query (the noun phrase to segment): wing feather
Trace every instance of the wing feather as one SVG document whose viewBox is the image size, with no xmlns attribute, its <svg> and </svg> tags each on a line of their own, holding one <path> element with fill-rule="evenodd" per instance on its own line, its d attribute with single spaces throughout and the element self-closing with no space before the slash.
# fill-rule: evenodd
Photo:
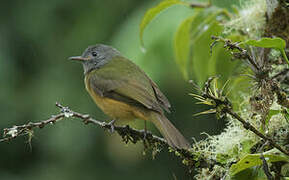
<svg viewBox="0 0 289 180">
<path fill-rule="evenodd" d="M 102 67 L 91 72 L 88 75 L 90 87 L 94 89 L 94 91 L 98 93 L 102 96 L 117 97 L 121 96 L 123 101 L 123 98 L 127 98 L 127 102 L 135 101 L 141 104 L 147 108 L 160 112 L 162 112 L 162 108 L 168 110 L 170 105 L 166 97 L 162 93 L 154 82 L 136 65 L 129 60 L 122 57 L 118 57 L 113 59 Z M 117 94 L 117 96 L 111 94 L 113 93 Z"/>
</svg>

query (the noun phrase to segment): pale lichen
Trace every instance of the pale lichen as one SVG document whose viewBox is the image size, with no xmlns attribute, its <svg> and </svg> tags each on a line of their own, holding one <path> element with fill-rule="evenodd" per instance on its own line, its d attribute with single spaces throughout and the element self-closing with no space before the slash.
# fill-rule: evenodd
<svg viewBox="0 0 289 180">
<path fill-rule="evenodd" d="M 6 134 L 6 135 L 10 135 L 12 137 L 16 137 L 18 133 L 18 131 L 17 126 L 12 126 L 14 127 L 10 128 Z"/>
<path fill-rule="evenodd" d="M 272 105 L 271 110 L 279 111 L 281 112 L 274 115 L 269 119 L 268 126 L 268 133 L 273 135 L 274 131 L 279 130 L 284 127 L 287 127 L 285 126 L 289 124 L 288 123 L 283 114 L 281 113 L 282 109 L 280 105 L 279 106 L 276 102 Z"/>
<path fill-rule="evenodd" d="M 244 128 L 242 124 L 238 121 L 229 116 L 227 118 L 227 126 L 221 134 L 212 136 L 205 133 L 202 133 L 208 136 L 206 139 L 195 143 L 193 151 L 207 159 L 223 164 L 223 166 L 219 166 L 217 163 L 210 171 L 206 168 L 201 169 L 195 177 L 197 179 L 203 179 L 203 177 L 210 177 L 212 180 L 216 176 L 230 179 L 230 164 L 238 161 L 246 155 L 251 153 L 252 147 L 258 142 L 260 142 L 260 138 L 250 131 Z M 273 136 L 277 133 L 278 136 L 283 136 L 283 139 L 289 135 L 288 129 L 284 128 L 289 125 L 286 119 L 281 113 L 282 108 L 275 101 L 269 110 L 280 111 L 280 113 L 271 116 L 266 127 L 266 135 Z M 261 131 L 261 122 L 260 124 L 261 117 L 257 115 L 253 115 L 253 111 L 250 107 L 248 96 L 241 96 L 244 97 L 242 104 L 242 110 L 239 111 L 240 116 L 245 119 L 255 127 Z M 278 138 L 282 140 L 282 137 Z"/>
<path fill-rule="evenodd" d="M 259 38 L 263 33 L 266 20 L 265 15 L 267 6 L 266 5 L 266 1 L 264 0 L 253 0 L 249 1 L 241 1 L 241 6 L 239 10 L 239 13 L 236 15 L 229 21 L 224 24 L 225 29 L 224 33 L 228 34 L 232 32 L 233 31 L 237 31 L 247 35 L 250 38 Z"/>
</svg>

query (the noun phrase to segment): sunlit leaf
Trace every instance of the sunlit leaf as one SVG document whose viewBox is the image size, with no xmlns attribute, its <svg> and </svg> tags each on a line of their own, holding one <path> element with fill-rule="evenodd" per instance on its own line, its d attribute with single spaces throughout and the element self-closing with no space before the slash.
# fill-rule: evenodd
<svg viewBox="0 0 289 180">
<path fill-rule="evenodd" d="M 205 9 L 207 10 L 200 9 L 202 10 L 196 10 L 194 15 L 190 17 L 189 17 L 182 22 L 177 31 L 174 40 L 174 47 L 176 59 L 176 63 L 178 64 L 181 71 L 185 79 L 192 78 L 188 75 L 192 73 L 190 68 L 191 64 L 192 54 L 191 49 L 192 51 L 192 41 L 194 38 L 195 33 L 194 33 L 199 25 L 203 22 L 207 15 L 213 11 L 210 9 Z"/>
<path fill-rule="evenodd" d="M 281 38 L 262 38 L 259 40 L 248 40 L 242 43 L 249 45 L 258 47 L 269 48 L 273 48 L 279 50 L 282 54 L 282 55 L 288 64 L 289 66 L 289 61 L 286 55 L 285 50 L 286 45 L 286 41 Z"/>
<path fill-rule="evenodd" d="M 191 34 L 192 22 L 195 20 L 199 13 L 199 11 L 192 15 L 194 16 L 189 17 L 182 22 L 180 26 L 179 26 L 174 38 L 174 47 L 176 63 L 177 63 L 185 79 L 188 79 L 188 62 L 190 57 L 191 45 Z"/>
<path fill-rule="evenodd" d="M 161 2 L 156 6 L 154 7 L 149 9 L 145 14 L 140 24 L 140 39 L 142 47 L 144 47 L 143 36 L 143 34 L 144 30 L 149 23 L 162 11 L 173 5 L 178 5 L 176 4 L 188 6 L 188 3 L 183 2 L 179 0 L 165 0 Z"/>
<path fill-rule="evenodd" d="M 262 165 L 263 162 L 262 161 L 260 158 L 260 154 L 249 154 L 245 156 L 237 163 L 232 165 L 230 169 L 230 173 L 233 175 L 234 175 L 246 169 L 250 168 L 254 166 Z M 264 156 L 267 162 L 276 162 L 280 161 L 289 162 L 289 157 L 286 156 L 281 153 L 277 152 L 279 151 L 275 149 L 273 149 L 269 151 L 264 153 Z"/>
<path fill-rule="evenodd" d="M 211 57 L 210 51 L 211 35 L 218 35 L 222 32 L 223 28 L 217 20 L 228 15 L 228 13 L 226 10 L 213 7 L 207 9 L 203 9 L 196 11 L 194 15 L 184 20 L 179 27 L 176 33 L 174 41 L 174 46 L 176 61 L 185 79 L 195 79 L 199 85 L 202 85 L 208 76 L 215 75 L 216 73 L 216 67 L 218 63 L 216 60 L 220 53 L 224 51 L 222 46 L 219 46 L 215 53 Z M 230 60 L 228 58 L 227 64 L 230 64 Z M 219 61 L 226 61 L 223 59 Z M 224 72 L 224 69 L 221 71 Z"/>
<path fill-rule="evenodd" d="M 229 178 L 232 180 L 245 180 L 243 179 L 248 180 L 267 180 L 267 178 L 265 174 L 264 173 L 262 168 L 249 168 L 247 169 L 242 171 L 231 177 Z"/>
<path fill-rule="evenodd" d="M 223 30 L 222 25 L 216 20 L 223 17 L 225 10 L 216 8 L 213 8 L 202 11 L 204 12 L 200 13 L 196 19 L 199 20 L 193 24 L 191 32 L 192 43 L 192 57 L 189 63 L 189 71 L 193 73 L 192 78 L 197 79 L 198 84 L 201 85 L 204 83 L 209 76 L 216 75 L 216 67 L 219 62 L 209 59 L 218 57 L 216 53 L 212 56 L 210 53 L 210 45 L 212 42 L 211 35 L 220 35 Z M 224 60 L 219 60 L 222 61 Z"/>
<path fill-rule="evenodd" d="M 248 40 L 243 43 L 245 44 L 258 47 L 269 48 L 273 48 L 278 49 L 280 50 L 285 48 L 286 47 L 286 43 L 285 40 L 284 40 L 280 38 L 262 38 L 259 40 Z"/>
<path fill-rule="evenodd" d="M 215 75 L 216 66 L 216 62 L 214 61 L 209 61 L 211 57 L 210 50 L 210 45 L 212 41 L 210 37 L 217 34 L 221 33 L 223 29 L 216 20 L 207 24 L 205 24 L 201 27 L 203 27 L 201 34 L 191 43 L 193 44 L 192 51 L 192 59 L 189 65 L 190 71 L 193 72 L 193 78 L 197 79 L 199 85 L 202 85 L 206 80 L 209 76 L 211 76 Z"/>
<path fill-rule="evenodd" d="M 198 26 L 193 26 L 195 27 L 192 31 L 192 35 L 194 36 L 194 40 L 198 40 L 202 34 L 206 31 L 208 27 L 207 26 L 211 23 L 217 21 L 217 17 L 221 15 L 227 15 L 227 11 L 224 9 L 215 8 L 211 8 L 203 11 L 203 16 L 199 17 L 202 18 L 199 22 Z"/>
</svg>

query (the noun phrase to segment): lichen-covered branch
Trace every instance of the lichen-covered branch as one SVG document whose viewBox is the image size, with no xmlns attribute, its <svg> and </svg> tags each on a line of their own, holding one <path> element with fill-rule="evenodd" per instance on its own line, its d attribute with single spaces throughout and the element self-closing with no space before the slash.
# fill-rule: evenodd
<svg viewBox="0 0 289 180">
<path fill-rule="evenodd" d="M 235 50 L 239 51 L 237 52 L 232 52 L 232 54 L 235 58 L 242 59 L 247 59 L 250 64 L 251 68 L 255 71 L 261 70 L 260 69 L 260 67 L 258 65 L 250 55 L 247 50 L 240 47 L 239 44 L 240 43 L 234 43 L 230 40 L 229 39 L 225 39 L 221 37 L 212 36 L 211 38 L 214 40 L 215 40 L 211 46 L 211 50 L 215 44 L 220 41 L 224 43 L 224 48 L 228 48 L 227 49 L 232 51 Z"/>
<path fill-rule="evenodd" d="M 279 145 L 272 139 L 271 138 L 266 136 L 259 131 L 247 121 L 245 120 L 236 113 L 231 109 L 227 108 L 224 108 L 224 112 L 228 113 L 229 114 L 240 122 L 242 123 L 244 128 L 251 131 L 255 134 L 261 138 L 265 140 L 265 142 L 268 141 L 271 145 L 279 150 L 285 154 L 289 156 L 289 152 Z"/>
<path fill-rule="evenodd" d="M 286 80 L 286 77 L 288 70 L 287 68 L 276 75 L 272 77 L 269 76 L 269 73 L 272 68 L 267 68 L 269 62 L 267 58 L 268 58 L 268 48 L 267 50 L 263 49 L 264 50 L 258 53 L 259 59 L 259 61 L 256 61 L 256 56 L 254 59 L 254 55 L 250 54 L 247 50 L 239 46 L 239 43 L 235 42 L 232 42 L 231 40 L 220 37 L 213 36 L 211 37 L 214 41 L 215 40 L 211 45 L 211 50 L 217 42 L 222 42 L 224 43 L 224 47 L 231 51 L 232 55 L 236 58 L 238 59 L 247 60 L 247 65 L 248 63 L 254 73 L 254 76 L 247 75 L 253 78 L 259 85 L 260 89 L 261 87 L 261 91 L 266 91 L 277 94 L 277 103 L 282 106 L 286 108 L 289 108 L 289 99 L 287 98 L 287 94 L 280 87 L 281 78 L 280 80 L 280 83 L 277 78 L 280 76 L 284 75 L 286 76 L 282 78 Z M 267 97 L 268 101 L 268 102 L 262 104 L 266 104 L 266 103 L 270 104 L 271 98 L 273 94 L 272 94 Z M 237 52 L 233 51 L 235 50 L 239 51 Z M 266 112 L 262 114 L 267 114 Z"/>
<path fill-rule="evenodd" d="M 88 115 L 87 114 L 83 114 L 73 111 L 67 107 L 62 106 L 60 103 L 56 103 L 56 105 L 61 111 L 58 115 L 54 115 L 50 118 L 46 120 L 38 122 L 30 122 L 26 124 L 22 125 L 14 126 L 10 128 L 6 128 L 5 127 L 3 137 L 5 138 L 0 139 L 0 143 L 1 142 L 9 141 L 18 137 L 21 136 L 29 134 L 29 132 L 36 128 L 40 129 L 48 125 L 53 124 L 54 124 L 59 121 L 66 117 L 67 118 L 71 117 L 78 118 L 82 120 L 84 124 L 93 124 L 101 127 L 107 130 L 112 130 L 112 126 L 116 132 L 124 139 L 126 143 L 130 141 L 134 143 L 135 143 L 140 140 L 146 139 L 145 140 L 150 144 L 159 143 L 157 144 L 162 145 L 168 146 L 166 140 L 162 138 L 155 135 L 153 135 L 149 132 L 148 131 L 146 132 L 142 130 L 137 130 L 128 126 L 115 126 L 112 124 L 97 120 L 92 118 Z"/>
<path fill-rule="evenodd" d="M 214 85 L 214 89 L 211 89 L 211 84 L 216 77 L 210 77 L 205 84 L 204 89 L 205 90 L 201 90 L 203 95 L 199 96 L 197 94 L 197 99 L 203 101 L 203 104 L 206 104 L 214 106 L 215 112 L 219 114 L 228 114 L 232 116 L 235 119 L 242 123 L 243 127 L 248 130 L 249 130 L 267 142 L 268 141 L 271 145 L 279 150 L 285 154 L 289 156 L 289 152 L 278 144 L 271 138 L 265 135 L 258 130 L 248 121 L 247 121 L 240 116 L 232 109 L 230 101 L 223 95 L 223 91 L 218 90 Z"/>
<path fill-rule="evenodd" d="M 1 142 L 9 141 L 23 135 L 29 135 L 33 128 L 42 128 L 46 126 L 47 125 L 56 123 L 56 122 L 61 120 L 62 118 L 67 116 L 67 114 L 65 113 L 59 113 L 61 114 L 54 115 L 50 118 L 46 120 L 34 123 L 32 122 L 30 122 L 27 124 L 16 126 L 16 125 L 10 128 L 5 128 L 4 130 L 3 137 L 0 141 Z"/>
<path fill-rule="evenodd" d="M 120 135 L 125 143 L 133 142 L 131 143 L 143 142 L 146 148 L 151 149 L 158 153 L 161 148 L 166 147 L 177 156 L 181 158 L 183 163 L 187 166 L 191 174 L 196 168 L 200 168 L 204 167 L 209 168 L 213 166 L 216 162 L 206 159 L 202 157 L 197 157 L 194 153 L 189 150 L 183 149 L 174 149 L 169 146 L 166 140 L 151 133 L 147 131 L 142 130 L 138 130 L 130 127 L 128 125 L 124 126 L 116 126 L 111 123 L 108 123 L 101 121 L 95 119 L 86 114 L 79 113 L 74 111 L 67 107 L 62 106 L 60 103 L 56 103 L 56 105 L 60 110 L 60 114 L 54 115 L 49 119 L 38 122 L 30 122 L 26 124 L 22 125 L 16 125 L 10 128 L 5 128 L 4 130 L 3 137 L 0 142 L 7 142 L 21 136 L 26 135 L 32 134 L 33 130 L 39 128 L 39 129 L 43 128 L 48 125 L 57 123 L 57 122 L 71 117 L 80 119 L 84 124 L 92 124 L 100 127 L 111 132 L 112 129 Z"/>
</svg>

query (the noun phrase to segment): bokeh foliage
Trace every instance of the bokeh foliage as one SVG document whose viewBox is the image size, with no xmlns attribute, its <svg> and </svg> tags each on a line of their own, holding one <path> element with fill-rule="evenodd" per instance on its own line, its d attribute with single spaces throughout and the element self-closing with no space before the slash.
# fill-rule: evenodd
<svg viewBox="0 0 289 180">
<path fill-rule="evenodd" d="M 214 134 L 218 133 L 225 123 L 221 121 L 213 121 L 214 116 L 192 117 L 194 113 L 201 111 L 200 107 L 196 108 L 192 99 L 187 95 L 193 88 L 183 78 L 174 61 L 173 44 L 173 36 L 182 20 L 195 13 L 190 9 L 185 10 L 181 7 L 173 7 L 168 11 L 163 12 L 145 33 L 146 54 L 140 50 L 138 34 L 138 26 L 146 10 L 154 6 L 156 2 L 126 0 L 116 1 L 111 0 L 103 1 L 96 0 L 74 1 L 61 0 L 43 1 L 32 0 L 24 1 L 17 0 L 13 1 L 2 1 L 0 9 L 0 19 L 1 23 L 0 34 L 0 80 L 1 84 L 0 105 L 1 120 L 0 129 L 17 124 L 22 124 L 31 121 L 38 121 L 47 118 L 57 110 L 54 106 L 55 101 L 59 101 L 78 111 L 89 114 L 98 119 L 108 119 L 97 108 L 84 89 L 82 70 L 79 64 L 68 62 L 67 57 L 80 54 L 88 45 L 103 43 L 113 45 L 143 68 L 160 86 L 171 102 L 173 107 L 173 112 L 169 117 L 186 136 L 200 138 L 199 134 L 204 131 Z M 156 160 L 152 161 L 150 155 L 142 156 L 142 145 L 130 147 L 122 144 L 116 136 L 107 134 L 101 130 L 91 126 L 84 126 L 79 122 L 71 120 L 35 132 L 32 142 L 31 147 L 25 138 L 16 140 L 12 142 L 0 144 L 0 179 L 7 179 L 92 179 L 100 178 L 107 179 L 121 178 L 126 179 L 171 179 L 174 173 L 180 180 L 186 177 L 186 173 L 177 158 L 164 152 L 158 155 Z M 136 126 L 143 128 L 143 122 L 137 122 Z M 218 3 L 231 2 L 227 0 Z"/>
<path fill-rule="evenodd" d="M 222 43 L 218 43 L 212 49 L 212 35 L 225 37 L 233 41 L 244 41 L 243 45 L 274 48 L 285 54 L 283 41 L 279 39 L 269 39 L 245 41 L 244 37 L 237 33 L 224 34 L 224 22 L 231 18 L 231 4 L 238 4 L 238 1 L 224 0 L 212 1 L 212 8 L 192 8 L 189 1 L 170 0 L 149 2 L 145 1 L 122 0 L 118 1 L 109 0 L 105 1 L 96 0 L 74 1 L 61 0 L 43 1 L 32 0 L 24 1 L 5 1 L 0 8 L 0 19 L 1 23 L 0 36 L 0 80 L 1 84 L 0 105 L 1 120 L 0 129 L 17 124 L 22 124 L 31 121 L 38 121 L 47 118 L 57 110 L 54 106 L 55 101 L 59 101 L 77 111 L 89 114 L 97 119 L 108 120 L 106 116 L 98 109 L 84 89 L 82 69 L 79 64 L 68 62 L 67 57 L 80 54 L 89 45 L 100 43 L 109 44 L 119 49 L 122 53 L 140 66 L 157 82 L 172 104 L 172 113 L 168 116 L 192 143 L 190 136 L 200 140 L 200 133 L 218 134 L 224 126 L 224 121 L 215 119 L 214 115 L 207 115 L 200 117 L 192 117 L 194 113 L 201 112 L 204 107 L 195 105 L 193 100 L 187 95 L 192 92 L 192 86 L 187 82 L 191 78 L 202 87 L 208 77 L 214 75 L 220 75 L 219 80 L 222 86 L 227 80 L 231 78 L 231 87 L 237 87 L 239 91 L 248 87 L 248 80 L 235 75 L 240 73 L 240 61 L 231 61 L 232 57 L 230 53 L 224 49 Z M 174 175 L 178 179 L 185 179 L 188 175 L 178 158 L 171 154 L 162 151 L 153 161 L 150 154 L 143 155 L 143 144 L 133 145 L 124 145 L 116 134 L 111 135 L 91 126 L 86 126 L 72 119 L 36 132 L 30 145 L 26 139 L 18 139 L 12 142 L 0 144 L 0 179 L 101 179 L 173 179 Z M 242 159 L 231 168 L 232 174 L 244 173 L 236 177 L 252 175 L 251 168 L 262 163 L 258 155 L 247 154 L 253 142 L 247 142 L 247 146 L 242 153 Z M 268 153 L 264 157 L 271 159 L 267 162 L 284 161 L 285 157 Z M 143 129 L 143 121 L 136 121 L 130 125 Z M 271 111 L 269 119 L 281 111 Z M 239 96 L 233 88 L 231 95 Z M 149 129 L 156 133 L 154 127 L 150 125 Z"/>
</svg>

